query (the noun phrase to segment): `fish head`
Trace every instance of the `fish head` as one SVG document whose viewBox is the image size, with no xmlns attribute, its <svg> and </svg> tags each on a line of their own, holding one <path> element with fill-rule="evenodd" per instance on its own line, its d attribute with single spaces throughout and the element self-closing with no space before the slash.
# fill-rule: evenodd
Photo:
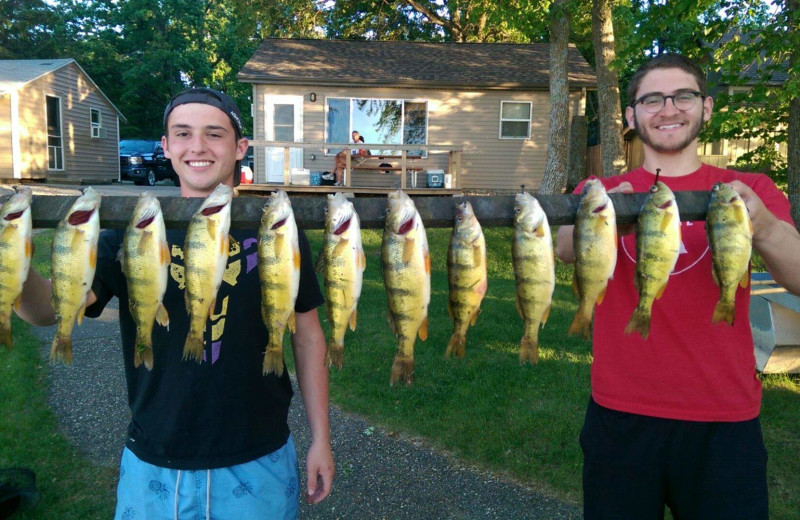
<svg viewBox="0 0 800 520">
<path fill-rule="evenodd" d="M 397 190 L 388 194 L 386 228 L 396 234 L 404 235 L 414 228 L 414 221 L 417 211 L 413 200 L 401 190 Z"/>
<path fill-rule="evenodd" d="M 226 206 L 230 204 L 233 194 L 233 190 L 230 186 L 220 183 L 214 190 L 203 202 L 198 211 L 205 216 L 213 215 L 220 212 Z"/>
<path fill-rule="evenodd" d="M 585 214 L 597 214 L 613 212 L 613 205 L 602 182 L 598 179 L 590 179 L 584 186 L 582 193 L 579 211 Z"/>
<path fill-rule="evenodd" d="M 720 182 L 713 186 L 711 193 L 711 203 L 724 204 L 734 204 L 741 199 L 738 192 L 728 184 Z"/>
<path fill-rule="evenodd" d="M 293 215 L 291 203 L 286 191 L 280 190 L 274 191 L 263 208 L 261 223 L 262 228 L 272 230 L 276 230 L 286 224 L 289 217 Z"/>
<path fill-rule="evenodd" d="M 326 229 L 334 235 L 339 236 L 346 232 L 350 227 L 351 222 L 355 212 L 353 204 L 340 191 L 333 195 L 329 194 L 326 209 Z"/>
<path fill-rule="evenodd" d="M 465 200 L 455 205 L 455 226 L 458 228 L 467 228 L 472 227 L 477 220 L 472 207 L 469 201 Z"/>
<path fill-rule="evenodd" d="M 148 191 L 140 194 L 132 215 L 131 224 L 138 229 L 145 229 L 155 221 L 157 216 L 161 213 L 160 203 L 153 193 Z"/>
<path fill-rule="evenodd" d="M 32 198 L 32 191 L 30 187 L 26 186 L 20 186 L 13 195 L 7 199 L 0 210 L 0 217 L 2 220 L 9 221 L 14 220 L 22 216 L 26 210 L 29 210 Z"/>
<path fill-rule="evenodd" d="M 674 194 L 667 185 L 660 181 L 659 181 L 650 187 L 648 201 L 650 203 L 660 210 L 673 210 L 677 207 L 675 202 L 675 198 Z"/>
<path fill-rule="evenodd" d="M 522 192 L 515 195 L 514 216 L 515 224 L 521 229 L 527 232 L 531 232 L 540 226 L 545 217 L 545 214 L 540 204 L 536 198 L 527 192 Z"/>
<path fill-rule="evenodd" d="M 78 226 L 87 222 L 96 215 L 100 204 L 101 196 L 97 191 L 90 187 L 83 190 L 83 195 L 78 198 L 73 204 L 69 211 L 67 219 L 68 224 L 74 226 Z"/>
</svg>

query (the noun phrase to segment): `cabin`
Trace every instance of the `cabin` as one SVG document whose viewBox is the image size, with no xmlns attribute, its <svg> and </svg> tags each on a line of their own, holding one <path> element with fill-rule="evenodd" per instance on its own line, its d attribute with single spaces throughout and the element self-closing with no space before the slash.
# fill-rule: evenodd
<svg viewBox="0 0 800 520">
<path fill-rule="evenodd" d="M 108 182 L 119 179 L 119 122 L 126 119 L 74 59 L 52 59 L 48 60 L 0 60 L 0 179 L 22 181 L 31 180 L 77 183 L 86 182 Z"/>
<path fill-rule="evenodd" d="M 336 154 L 342 150 L 368 149 L 371 157 L 356 156 L 347 162 L 346 185 L 386 188 L 435 186 L 487 190 L 516 190 L 523 184 L 533 189 L 540 184 L 545 169 L 549 119 L 549 44 L 498 44 L 267 38 L 237 75 L 239 80 L 253 86 L 255 184 L 281 184 L 333 170 Z M 596 75 L 574 45 L 569 45 L 569 116 L 584 116 L 587 90 L 596 88 Z M 358 146 L 349 139 L 355 129 L 366 141 Z"/>
</svg>

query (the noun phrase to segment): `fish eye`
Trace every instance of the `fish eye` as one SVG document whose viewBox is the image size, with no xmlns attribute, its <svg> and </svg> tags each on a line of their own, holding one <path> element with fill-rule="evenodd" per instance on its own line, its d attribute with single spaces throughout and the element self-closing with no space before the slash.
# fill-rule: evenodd
<svg viewBox="0 0 800 520">
<path fill-rule="evenodd" d="M 659 191 L 659 187 L 655 184 L 651 186 L 649 190 L 650 193 L 655 193 Z"/>
<path fill-rule="evenodd" d="M 720 183 L 716 183 L 712 188 L 712 192 L 716 192 L 720 190 L 722 186 L 722 184 Z"/>
<path fill-rule="evenodd" d="M 519 207 L 515 207 L 514 209 L 514 213 L 517 214 L 519 214 L 521 210 Z"/>
</svg>

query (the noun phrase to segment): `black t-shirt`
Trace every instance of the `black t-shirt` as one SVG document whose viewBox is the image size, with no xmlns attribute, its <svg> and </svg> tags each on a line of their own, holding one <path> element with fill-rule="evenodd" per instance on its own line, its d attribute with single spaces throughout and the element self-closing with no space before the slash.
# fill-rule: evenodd
<svg viewBox="0 0 800 520">
<path fill-rule="evenodd" d="M 127 446 L 140 459 L 158 466 L 180 469 L 210 469 L 248 462 L 272 452 L 284 445 L 289 435 L 287 419 L 292 390 L 288 373 L 262 375 L 262 363 L 268 337 L 261 315 L 261 300 L 257 258 L 257 232 L 250 230 L 231 230 L 229 259 L 213 313 L 207 324 L 204 361 L 200 363 L 182 359 L 189 323 L 184 299 L 183 252 L 186 229 L 167 230 L 167 238 L 171 255 L 167 289 L 163 301 L 169 315 L 169 329 L 155 323 L 153 331 L 154 370 L 133 366 L 135 334 L 136 330 L 128 305 L 127 285 L 117 256 L 125 230 L 104 230 L 100 235 L 96 273 L 92 288 L 99 300 L 85 311 L 88 317 L 97 317 L 110 299 L 116 295 L 120 302 L 120 325 L 129 402 L 132 415 Z M 301 269 L 300 286 L 294 310 L 301 313 L 314 309 L 324 301 L 314 272 L 309 243 L 302 230 L 300 234 Z"/>
</svg>

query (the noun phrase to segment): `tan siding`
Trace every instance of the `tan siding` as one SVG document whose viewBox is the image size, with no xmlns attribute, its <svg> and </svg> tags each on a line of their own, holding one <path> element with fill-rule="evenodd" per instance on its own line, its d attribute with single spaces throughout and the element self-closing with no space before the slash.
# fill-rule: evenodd
<svg viewBox="0 0 800 520">
<path fill-rule="evenodd" d="M 19 120 L 21 167 L 21 178 L 26 179 L 44 179 L 47 175 L 47 146 L 46 123 L 46 105 L 45 96 L 52 92 L 45 93 L 36 81 L 23 87 L 19 92 Z"/>
<path fill-rule="evenodd" d="M 549 115 L 549 94 L 541 91 L 499 91 L 493 90 L 469 92 L 459 91 L 384 88 L 372 89 L 255 85 L 255 138 L 264 139 L 264 97 L 266 93 L 273 95 L 304 95 L 304 140 L 308 142 L 323 142 L 325 133 L 324 107 L 326 97 L 397 98 L 395 99 L 428 100 L 428 145 L 463 145 L 461 186 L 467 188 L 496 189 L 518 189 L 522 183 L 533 189 L 540 183 L 545 165 Z M 527 140 L 499 139 L 500 105 L 501 100 L 532 102 L 531 138 Z M 306 149 L 303 166 L 312 170 L 332 170 L 334 162 L 333 155 L 323 155 L 322 151 Z M 398 181 L 399 175 L 373 174 L 356 172 L 353 185 L 390 186 Z M 448 154 L 430 154 L 428 158 L 417 162 L 421 167 L 447 170 Z M 256 151 L 257 182 L 263 182 L 265 175 L 264 152 Z M 571 111 L 583 111 L 582 93 L 571 93 Z M 309 102 L 310 92 L 316 92 L 317 102 Z"/>
<path fill-rule="evenodd" d="M 0 95 L 0 178 L 7 179 L 13 178 L 12 137 L 11 125 L 10 94 Z"/>
</svg>

